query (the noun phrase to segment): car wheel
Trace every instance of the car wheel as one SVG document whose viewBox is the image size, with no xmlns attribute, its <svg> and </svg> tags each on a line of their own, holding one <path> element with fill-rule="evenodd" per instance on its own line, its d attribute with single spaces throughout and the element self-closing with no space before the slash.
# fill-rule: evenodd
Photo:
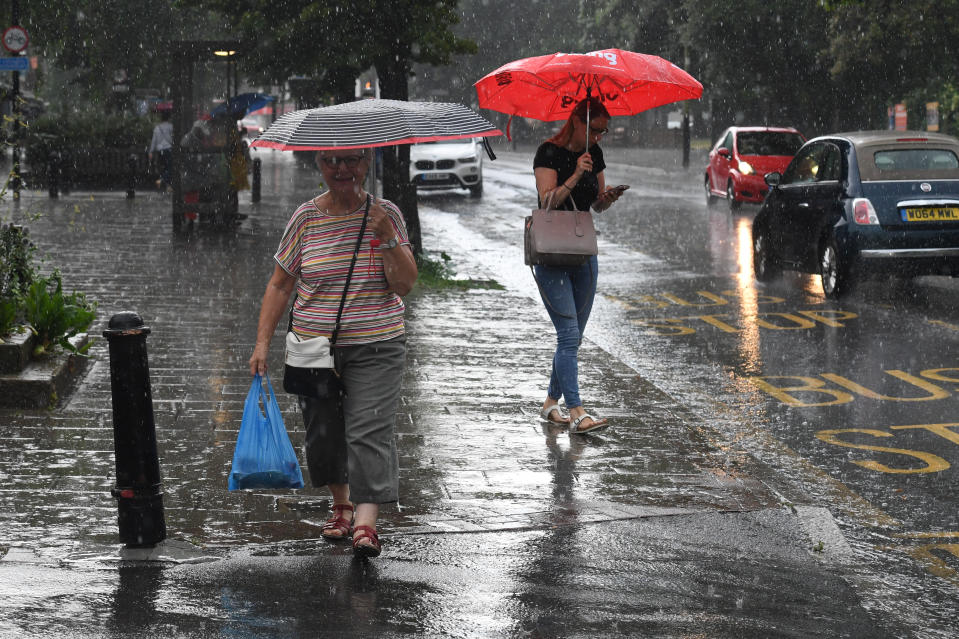
<svg viewBox="0 0 959 639">
<path fill-rule="evenodd" d="M 732 181 L 729 181 L 727 185 L 726 194 L 727 203 L 730 211 L 737 211 L 740 207 L 741 203 L 735 199 L 734 189 Z"/>
<path fill-rule="evenodd" d="M 834 238 L 830 236 L 823 241 L 819 254 L 819 267 L 822 286 L 824 294 L 830 298 L 836 299 L 850 292 L 852 288 L 853 279 L 848 265 L 841 262 Z"/>
<path fill-rule="evenodd" d="M 707 207 L 714 205 L 718 197 L 712 194 L 710 184 L 710 179 L 708 174 L 706 174 L 704 182 L 705 188 L 705 195 L 706 203 Z"/>
<path fill-rule="evenodd" d="M 481 181 L 476 184 L 468 187 L 471 197 L 477 198 L 481 196 L 483 192 L 483 182 Z"/>
<path fill-rule="evenodd" d="M 772 253 L 768 236 L 765 228 L 757 228 L 753 240 L 753 260 L 754 272 L 756 279 L 763 282 L 772 280 L 779 275 L 781 271 L 781 267 L 778 261 Z"/>
</svg>

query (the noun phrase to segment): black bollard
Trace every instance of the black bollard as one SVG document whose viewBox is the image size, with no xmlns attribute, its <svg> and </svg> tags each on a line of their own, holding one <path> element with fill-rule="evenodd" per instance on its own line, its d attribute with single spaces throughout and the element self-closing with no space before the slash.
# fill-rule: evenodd
<svg viewBox="0 0 959 639">
<path fill-rule="evenodd" d="M 49 183 L 48 187 L 49 197 L 54 199 L 58 198 L 60 185 L 60 177 L 62 169 L 62 164 L 61 153 L 55 149 L 50 155 L 49 160 L 48 177 Z"/>
<path fill-rule="evenodd" d="M 136 154 L 130 154 L 128 161 L 128 167 L 129 179 L 126 194 L 127 199 L 133 199 L 135 196 L 135 192 L 137 172 L 137 158 Z"/>
<path fill-rule="evenodd" d="M 261 198 L 261 159 L 256 157 L 253 161 L 251 193 L 251 202 L 259 202 Z"/>
<path fill-rule="evenodd" d="M 113 316 L 103 334 L 108 340 L 109 348 L 117 481 L 116 486 L 111 492 L 118 502 L 120 540 L 128 547 L 151 547 L 166 537 L 159 467 L 146 344 L 146 337 L 150 332 L 138 314 L 131 312 L 121 312 Z"/>
</svg>

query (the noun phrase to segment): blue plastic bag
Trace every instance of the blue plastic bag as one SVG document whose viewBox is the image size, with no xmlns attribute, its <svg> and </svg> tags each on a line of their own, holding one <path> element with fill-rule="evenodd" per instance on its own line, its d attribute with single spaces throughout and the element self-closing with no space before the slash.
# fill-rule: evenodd
<svg viewBox="0 0 959 639">
<path fill-rule="evenodd" d="M 289 438 L 268 375 L 266 381 L 268 393 L 264 391 L 261 376 L 256 374 L 247 396 L 228 482 L 229 490 L 256 488 L 302 488 L 304 484 L 298 460 Z M 266 413 L 261 410 L 261 401 Z"/>
</svg>

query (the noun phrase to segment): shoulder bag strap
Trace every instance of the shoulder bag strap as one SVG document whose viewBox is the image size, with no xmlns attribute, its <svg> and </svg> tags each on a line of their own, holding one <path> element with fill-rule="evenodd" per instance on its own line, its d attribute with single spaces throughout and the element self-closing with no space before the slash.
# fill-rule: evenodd
<svg viewBox="0 0 959 639">
<path fill-rule="evenodd" d="M 345 300 L 350 282 L 358 256 L 367 225 L 368 219 L 368 215 L 371 204 L 371 197 L 368 193 L 361 227 L 351 260 L 351 262 L 336 318 L 330 340 L 331 347 L 335 343 L 340 327 L 340 320 L 345 304 Z M 292 322 L 294 303 L 290 310 L 288 330 L 292 330 Z"/>
</svg>

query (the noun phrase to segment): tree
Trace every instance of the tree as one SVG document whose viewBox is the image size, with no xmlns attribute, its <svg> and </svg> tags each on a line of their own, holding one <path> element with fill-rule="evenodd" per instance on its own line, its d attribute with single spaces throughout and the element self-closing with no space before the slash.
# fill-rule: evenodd
<svg viewBox="0 0 959 639">
<path fill-rule="evenodd" d="M 457 21 L 456 0 L 368 0 L 364 2 L 273 0 L 206 0 L 205 6 L 222 12 L 254 47 L 244 64 L 247 71 L 280 84 L 293 75 L 304 75 L 325 83 L 328 95 L 333 102 L 353 100 L 353 82 L 367 67 L 375 66 L 381 87 L 381 98 L 404 100 L 408 99 L 408 81 L 414 63 L 449 64 L 453 55 L 476 51 L 474 43 L 453 35 L 451 28 Z M 384 196 L 398 204 L 405 215 L 414 249 L 418 254 L 422 249 L 415 188 L 409 184 L 409 150 L 404 147 L 384 149 Z"/>
<path fill-rule="evenodd" d="M 916 0 L 905 4 L 898 0 L 870 0 L 869 4 L 858 0 L 829 2 L 832 66 L 831 70 L 838 86 L 843 87 L 843 100 L 851 113 L 850 124 L 857 126 L 875 125 L 884 119 L 886 105 L 903 100 L 907 95 L 926 96 L 926 100 L 938 99 L 945 104 L 952 104 L 955 88 L 952 80 L 959 72 L 959 0 Z"/>
<path fill-rule="evenodd" d="M 829 41 L 827 32 L 828 16 L 819 3 L 802 0 L 785 0 L 771 4 L 762 0 L 745 0 L 735 3 L 717 3 L 710 0 L 683 0 L 687 20 L 679 29 L 679 35 L 695 60 L 699 79 L 704 84 L 704 99 L 710 100 L 712 120 L 715 130 L 736 122 L 738 112 L 747 123 L 797 126 L 808 134 L 830 128 L 835 118 L 836 95 L 830 74 Z"/>
<path fill-rule="evenodd" d="M 30 50 L 39 53 L 53 70 L 67 75 L 68 79 L 63 87 L 40 87 L 41 94 L 55 104 L 59 100 L 70 106 L 106 103 L 113 95 L 113 86 L 117 78 L 125 76 L 131 87 L 164 89 L 172 76 L 167 47 L 169 42 L 197 35 L 222 32 L 222 26 L 206 11 L 190 7 L 174 11 L 174 0 L 59 0 L 55 2 L 21 2 L 21 21 L 31 36 Z"/>
<path fill-rule="evenodd" d="M 481 55 L 456 55 L 450 67 L 428 67 L 421 65 L 414 67 L 415 77 L 412 84 L 414 95 L 421 99 L 439 97 L 445 100 L 476 106 L 476 94 L 472 84 L 497 67 L 516 59 L 560 51 L 575 51 L 581 48 L 584 28 L 579 18 L 580 0 L 528 0 L 518 12 L 515 0 L 459 0 L 459 22 L 454 29 L 456 33 L 474 40 Z M 486 115 L 498 121 L 501 128 L 505 128 L 506 116 Z"/>
</svg>

